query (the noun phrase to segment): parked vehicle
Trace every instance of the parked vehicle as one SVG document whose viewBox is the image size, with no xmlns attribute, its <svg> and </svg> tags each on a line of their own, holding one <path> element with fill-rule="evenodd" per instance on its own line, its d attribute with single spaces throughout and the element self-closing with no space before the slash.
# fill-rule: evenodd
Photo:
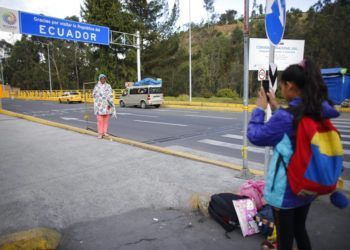
<svg viewBox="0 0 350 250">
<path fill-rule="evenodd" d="M 80 93 L 76 92 L 64 92 L 63 95 L 58 98 L 59 103 L 65 102 L 68 103 L 78 102 L 80 103 L 82 102 L 82 98 Z"/>
<path fill-rule="evenodd" d="M 135 86 L 129 87 L 123 91 L 122 95 L 120 97 L 120 102 L 119 100 L 120 107 L 133 106 L 138 106 L 144 109 L 149 106 L 153 106 L 157 108 L 159 108 L 162 103 L 163 105 L 163 95 L 161 87 L 156 85 L 145 85 L 143 86 Z"/>
</svg>

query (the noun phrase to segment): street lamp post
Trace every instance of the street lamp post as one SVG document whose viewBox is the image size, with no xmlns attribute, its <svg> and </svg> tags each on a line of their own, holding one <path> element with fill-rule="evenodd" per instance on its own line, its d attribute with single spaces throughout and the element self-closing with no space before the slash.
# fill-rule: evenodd
<svg viewBox="0 0 350 250">
<path fill-rule="evenodd" d="M 189 101 L 192 102 L 192 58 L 191 53 L 192 55 L 191 40 L 191 0 L 189 0 Z"/>
</svg>

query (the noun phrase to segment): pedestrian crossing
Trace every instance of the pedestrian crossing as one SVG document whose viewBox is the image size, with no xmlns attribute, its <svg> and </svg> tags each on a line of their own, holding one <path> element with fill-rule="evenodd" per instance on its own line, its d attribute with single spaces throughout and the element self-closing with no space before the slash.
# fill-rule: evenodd
<svg viewBox="0 0 350 250">
<path fill-rule="evenodd" d="M 243 138 L 242 134 L 222 134 L 219 138 L 211 139 L 207 138 L 203 139 L 197 141 L 198 143 L 208 145 L 212 147 L 218 147 L 222 149 L 233 149 L 233 155 L 237 155 L 239 157 L 231 157 L 234 162 L 241 160 L 240 153 L 242 149 L 242 142 Z M 337 128 L 341 135 L 344 154 L 344 164 L 343 164 L 346 169 L 350 169 L 350 118 L 348 119 L 340 118 L 342 119 L 336 119 L 332 121 L 336 128 Z M 263 158 L 266 150 L 262 147 L 257 147 L 249 145 L 248 148 L 248 152 L 258 154 L 260 155 L 260 158 Z M 249 153 L 248 155 L 248 161 L 249 159 Z"/>
</svg>

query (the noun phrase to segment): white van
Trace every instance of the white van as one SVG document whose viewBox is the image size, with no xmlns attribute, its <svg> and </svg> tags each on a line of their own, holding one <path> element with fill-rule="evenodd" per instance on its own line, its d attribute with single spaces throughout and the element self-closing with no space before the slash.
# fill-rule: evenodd
<svg viewBox="0 0 350 250">
<path fill-rule="evenodd" d="M 159 108 L 162 103 L 163 105 L 163 95 L 161 86 L 157 85 L 146 85 L 142 86 L 135 86 L 129 87 L 125 90 L 123 92 L 121 96 L 120 97 L 120 102 L 119 100 L 120 107 L 133 106 L 138 106 L 142 108 L 143 109 L 147 107 L 148 106 L 153 106 L 157 108 Z"/>
</svg>

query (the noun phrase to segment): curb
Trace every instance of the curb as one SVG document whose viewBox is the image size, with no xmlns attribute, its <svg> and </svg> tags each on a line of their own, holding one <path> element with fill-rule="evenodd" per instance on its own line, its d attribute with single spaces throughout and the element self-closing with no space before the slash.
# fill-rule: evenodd
<svg viewBox="0 0 350 250">
<path fill-rule="evenodd" d="M 18 232 L 0 237 L 0 250 L 31 249 L 45 250 L 48 249 L 56 249 L 58 246 L 61 239 L 61 234 L 55 230 L 46 228 L 36 228 L 25 231 Z"/>
<path fill-rule="evenodd" d="M 147 144 L 140 142 L 135 141 L 114 136 L 110 136 L 106 139 L 113 141 L 132 146 L 169 155 L 175 156 L 196 161 L 234 170 L 238 171 L 242 170 L 242 166 L 239 166 L 234 164 L 221 161 L 217 160 L 214 160 L 198 156 L 183 152 L 172 150 L 157 146 Z M 27 120 L 41 124 L 49 126 L 55 127 L 93 136 L 97 136 L 97 133 L 89 130 L 83 129 L 68 125 L 50 121 L 42 119 L 5 110 L 0 110 L 0 114 L 2 114 Z M 252 174 L 261 176 L 264 175 L 264 172 L 260 170 L 251 169 L 249 170 Z"/>
</svg>

